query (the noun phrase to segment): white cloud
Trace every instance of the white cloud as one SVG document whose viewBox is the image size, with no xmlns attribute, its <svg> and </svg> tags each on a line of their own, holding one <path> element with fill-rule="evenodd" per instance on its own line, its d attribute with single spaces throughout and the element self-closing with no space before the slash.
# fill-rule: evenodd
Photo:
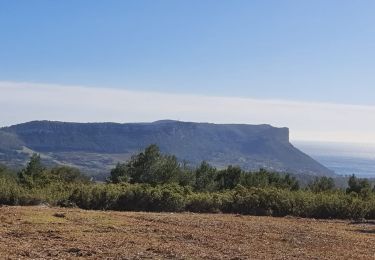
<svg viewBox="0 0 375 260">
<path fill-rule="evenodd" d="M 271 124 L 275 126 L 285 126 L 290 128 L 291 139 L 298 140 L 309 140 L 375 143 L 375 106 L 365 106 L 287 101 L 281 100 L 264 100 L 245 98 L 204 96 L 133 91 L 120 89 L 98 88 L 92 88 L 77 86 L 67 86 L 43 84 L 7 82 L 0 82 L 0 126 L 4 126 L 34 120 L 50 120 L 82 122 L 143 122 L 164 119 L 172 119 L 188 121 L 222 123 Z"/>
</svg>

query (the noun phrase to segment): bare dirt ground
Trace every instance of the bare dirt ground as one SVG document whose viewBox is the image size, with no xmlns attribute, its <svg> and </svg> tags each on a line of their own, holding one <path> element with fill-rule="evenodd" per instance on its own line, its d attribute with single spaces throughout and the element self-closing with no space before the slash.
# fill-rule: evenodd
<svg viewBox="0 0 375 260">
<path fill-rule="evenodd" d="M 366 223 L 354 224 L 349 221 L 262 217 L 215 214 L 189 214 L 118 212 L 86 211 L 78 209 L 69 209 L 42 207 L 0 207 L 0 259 L 74 259 L 78 258 L 105 259 L 375 259 L 375 223 Z"/>
</svg>

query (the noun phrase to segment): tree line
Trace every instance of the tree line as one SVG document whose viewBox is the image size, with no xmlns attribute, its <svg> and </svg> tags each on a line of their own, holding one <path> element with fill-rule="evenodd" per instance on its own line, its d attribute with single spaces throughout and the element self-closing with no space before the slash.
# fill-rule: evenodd
<svg viewBox="0 0 375 260">
<path fill-rule="evenodd" d="M 233 189 L 238 185 L 242 185 L 246 187 L 266 187 L 270 186 L 292 190 L 299 190 L 299 184 L 295 177 L 288 174 L 283 175 L 281 174 L 269 172 L 263 169 L 253 173 L 243 171 L 240 167 L 234 166 L 228 166 L 227 168 L 219 170 L 204 161 L 195 168 L 190 167 L 184 162 L 180 163 L 175 156 L 162 154 L 156 145 L 151 145 L 142 152 L 136 155 L 132 156 L 130 160 L 124 163 L 118 163 L 114 169 L 113 168 L 107 181 L 111 183 L 146 183 L 151 185 L 168 184 L 174 183 L 183 186 L 190 186 L 194 191 L 205 192 L 211 192 L 220 190 Z"/>
<path fill-rule="evenodd" d="M 217 169 L 205 161 L 196 167 L 191 167 L 183 162 L 179 162 L 175 156 L 161 153 L 157 145 L 151 145 L 143 151 L 133 156 L 126 162 L 117 164 L 111 171 L 106 183 L 95 183 L 77 169 L 66 166 L 59 166 L 48 168 L 44 166 L 39 155 L 34 154 L 25 168 L 15 172 L 0 165 L 0 204 L 15 205 L 31 205 L 43 203 L 47 203 L 60 206 L 79 207 L 87 209 L 112 210 L 163 211 L 217 212 L 262 215 L 283 216 L 288 215 L 319 218 L 375 218 L 375 187 L 366 179 L 357 178 L 354 174 L 349 178 L 347 190 L 337 188 L 332 177 L 321 177 L 314 180 L 303 188 L 293 175 L 270 172 L 263 169 L 253 172 L 249 172 L 235 166 L 229 166 L 223 169 Z"/>
</svg>

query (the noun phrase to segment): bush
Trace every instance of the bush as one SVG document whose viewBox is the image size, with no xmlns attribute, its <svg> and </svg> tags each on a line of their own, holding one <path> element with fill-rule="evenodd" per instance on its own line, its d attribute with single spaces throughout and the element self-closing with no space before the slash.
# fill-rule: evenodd
<svg viewBox="0 0 375 260">
<path fill-rule="evenodd" d="M 13 205 L 36 205 L 42 203 L 48 203 L 52 205 L 69 206 L 76 206 L 84 209 L 137 211 L 176 212 L 184 211 L 212 213 L 222 212 L 227 213 L 237 213 L 251 215 L 285 216 L 289 215 L 301 217 L 350 219 L 369 218 L 375 218 L 375 195 L 371 194 L 368 198 L 356 193 L 347 194 L 343 191 L 328 192 L 292 191 L 287 189 L 247 187 L 239 185 L 234 189 L 217 192 L 194 192 L 188 187 L 183 187 L 176 184 L 157 185 L 153 186 L 146 184 L 131 184 L 127 183 L 115 184 L 68 183 L 62 182 L 51 183 L 43 187 L 35 187 L 30 189 L 18 184 L 15 179 L 0 177 L 0 204 Z"/>
<path fill-rule="evenodd" d="M 23 189 L 15 182 L 17 181 L 4 177 L 0 177 L 0 204 L 7 205 L 15 205 L 19 204 L 20 199 L 24 193 Z"/>
<path fill-rule="evenodd" d="M 222 194 L 214 193 L 194 193 L 189 196 L 187 200 L 188 200 L 187 204 L 186 205 L 186 210 L 191 212 L 208 213 L 217 213 L 222 211 L 223 207 L 223 198 Z"/>
<path fill-rule="evenodd" d="M 366 218 L 375 218 L 375 193 L 371 191 L 371 186 L 367 180 L 358 179 L 353 175 L 349 180 L 349 186 L 348 191 L 333 189 L 332 179 L 326 178 L 317 179 L 305 190 L 299 190 L 297 181 L 292 176 L 273 173 L 263 170 L 253 173 L 247 173 L 236 167 L 232 167 L 219 171 L 204 161 L 196 170 L 189 169 L 186 165 L 179 169 L 176 158 L 162 155 L 156 147 L 152 147 L 135 157 L 122 169 L 120 164 L 112 174 L 120 178 L 117 183 L 92 183 L 77 170 L 69 167 L 56 167 L 52 169 L 46 169 L 41 163 L 40 157 L 34 155 L 25 169 L 19 172 L 18 177 L 11 171 L 4 166 L 0 166 L 0 204 L 11 205 L 36 205 L 42 203 L 64 206 L 76 206 L 84 209 L 171 212 L 187 211 L 213 213 L 221 212 L 254 215 L 281 216 L 291 215 L 301 217 L 353 219 Z M 142 167 L 146 167 L 146 173 L 141 171 Z M 129 180 L 136 183 L 125 182 Z"/>
</svg>

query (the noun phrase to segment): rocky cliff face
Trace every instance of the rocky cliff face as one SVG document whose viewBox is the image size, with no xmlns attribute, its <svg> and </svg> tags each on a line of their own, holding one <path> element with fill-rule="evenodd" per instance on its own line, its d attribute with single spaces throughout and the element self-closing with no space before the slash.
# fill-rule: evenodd
<svg viewBox="0 0 375 260">
<path fill-rule="evenodd" d="M 150 144 L 158 144 L 163 152 L 174 154 L 180 159 L 195 164 L 203 160 L 207 161 L 219 167 L 231 164 L 240 166 L 246 169 L 251 170 L 266 168 L 271 170 L 295 173 L 304 173 L 312 175 L 331 175 L 332 172 L 297 149 L 289 141 L 289 128 L 276 128 L 269 125 L 212 124 L 206 123 L 198 123 L 164 120 L 151 123 L 131 123 L 127 124 L 107 123 L 73 123 L 42 121 L 36 121 L 12 126 L 1 129 L 0 140 L 0 147 L 2 143 L 1 139 L 12 136 L 12 143 L 23 144 L 23 150 L 39 152 L 43 154 L 54 162 L 75 165 L 86 170 L 107 170 L 119 160 L 124 160 L 134 153 L 139 151 Z"/>
</svg>

